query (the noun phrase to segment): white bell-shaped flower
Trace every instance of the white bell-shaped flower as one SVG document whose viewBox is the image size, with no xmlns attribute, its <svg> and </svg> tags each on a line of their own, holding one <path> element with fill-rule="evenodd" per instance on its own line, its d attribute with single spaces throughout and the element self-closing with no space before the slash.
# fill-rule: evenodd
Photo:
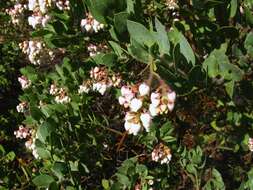
<svg viewBox="0 0 253 190">
<path fill-rule="evenodd" d="M 141 128 L 141 124 L 140 123 L 136 123 L 135 125 L 135 123 L 131 123 L 131 125 L 128 131 L 129 133 L 130 134 L 137 135 Z"/>
<path fill-rule="evenodd" d="M 176 94 L 173 90 L 171 93 L 170 91 L 167 95 L 169 102 L 175 102 L 176 96 Z"/>
<path fill-rule="evenodd" d="M 146 83 L 142 83 L 139 87 L 139 92 L 141 96 L 144 96 L 149 94 L 150 88 Z"/>
<path fill-rule="evenodd" d="M 172 111 L 174 108 L 174 102 L 170 103 L 167 104 L 169 110 Z"/>
<path fill-rule="evenodd" d="M 152 119 L 152 118 L 150 114 L 146 112 L 147 113 L 142 113 L 140 117 L 140 119 L 142 123 L 142 124 L 147 132 L 149 132 L 150 127 Z"/>
<path fill-rule="evenodd" d="M 142 101 L 139 99 L 135 98 L 131 100 L 130 105 L 130 110 L 133 112 L 137 112 L 142 106 Z"/>
<path fill-rule="evenodd" d="M 160 103 L 160 93 L 153 93 L 155 92 L 151 93 L 151 102 L 153 106 L 157 107 Z"/>
<path fill-rule="evenodd" d="M 159 107 L 158 109 L 155 105 L 151 104 L 150 103 L 149 110 L 150 113 L 152 117 L 153 115 L 153 117 L 158 115 L 159 111 Z"/>
<path fill-rule="evenodd" d="M 126 99 L 124 97 L 120 96 L 118 99 L 120 105 L 124 105 L 126 103 Z"/>
</svg>

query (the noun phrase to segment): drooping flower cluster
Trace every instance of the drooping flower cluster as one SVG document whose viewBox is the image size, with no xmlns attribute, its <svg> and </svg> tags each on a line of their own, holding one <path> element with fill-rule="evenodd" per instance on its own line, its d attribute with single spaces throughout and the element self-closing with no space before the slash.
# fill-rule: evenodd
<svg viewBox="0 0 253 190">
<path fill-rule="evenodd" d="M 31 128 L 25 127 L 22 125 L 20 125 L 18 130 L 16 131 L 14 131 L 14 136 L 15 134 L 16 138 L 24 139 L 28 139 L 27 140 L 25 143 L 26 148 L 32 151 L 33 156 L 37 159 L 39 158 L 39 157 L 35 144 L 35 142 L 37 138 L 35 134 L 35 131 L 30 129 Z"/>
<path fill-rule="evenodd" d="M 65 104 L 70 102 L 71 100 L 70 98 L 67 94 L 66 90 L 63 88 L 59 88 L 54 84 L 53 83 L 50 87 L 49 93 L 54 96 L 55 96 L 55 101 L 56 103 Z"/>
<path fill-rule="evenodd" d="M 41 12 L 42 13 L 46 13 L 48 11 L 48 7 L 49 9 L 52 5 L 52 1 L 44 0 L 29 0 L 28 5 L 29 10 L 32 11 L 37 10 Z"/>
<path fill-rule="evenodd" d="M 69 0 L 55 0 L 55 4 L 58 9 L 62 11 L 66 10 L 70 10 L 70 4 Z"/>
<path fill-rule="evenodd" d="M 165 3 L 169 10 L 173 10 L 177 8 L 178 8 L 177 1 L 178 0 L 166 0 L 166 2 Z"/>
<path fill-rule="evenodd" d="M 52 1 L 44 0 L 29 0 L 28 5 L 29 10 L 33 12 L 31 16 L 28 17 L 28 24 L 32 26 L 34 28 L 36 28 L 40 26 L 45 27 L 48 22 L 49 22 L 51 18 L 48 14 L 48 10 L 52 5 Z"/>
<path fill-rule="evenodd" d="M 162 143 L 161 143 L 157 145 L 153 150 L 151 154 L 151 156 L 152 160 L 156 162 L 160 162 L 162 164 L 168 164 L 171 160 L 172 157 L 170 148 L 165 145 Z"/>
<path fill-rule="evenodd" d="M 99 92 L 102 95 L 104 95 L 107 90 L 112 87 L 112 86 L 117 87 L 120 85 L 121 81 L 121 76 L 116 74 L 111 75 L 108 70 L 104 67 L 95 67 L 90 70 L 90 79 L 86 81 L 84 81 L 82 85 L 79 86 L 78 94 L 87 93 L 91 90 Z"/>
<path fill-rule="evenodd" d="M 154 92 L 150 93 L 150 86 L 145 83 L 139 85 L 129 86 L 123 86 L 121 89 L 121 95 L 119 98 L 119 104 L 123 106 L 127 109 L 125 117 L 125 122 L 124 126 L 126 131 L 130 134 L 136 135 L 143 127 L 148 133 L 152 122 L 152 118 L 155 116 L 166 113 L 174 108 L 174 104 L 176 96 L 175 92 L 171 91 L 168 86 L 161 88 L 164 92 L 160 94 L 159 89 Z"/>
<path fill-rule="evenodd" d="M 26 102 L 23 102 L 19 103 L 16 107 L 17 112 L 22 113 L 24 113 L 28 111 L 29 107 L 28 103 Z"/>
<path fill-rule="evenodd" d="M 15 134 L 16 138 L 25 139 L 31 135 L 31 132 L 29 128 L 25 127 L 22 125 L 20 125 L 18 130 L 16 131 L 14 131 L 14 136 Z"/>
<path fill-rule="evenodd" d="M 32 153 L 35 159 L 39 159 L 40 158 L 35 144 L 37 137 L 37 135 L 35 135 L 35 131 L 33 131 L 31 136 L 25 143 L 26 148 L 30 150 L 31 152 L 32 150 Z"/>
<path fill-rule="evenodd" d="M 41 12 L 37 11 L 38 12 L 34 12 L 31 16 L 28 17 L 28 24 L 34 28 L 34 29 L 40 26 L 45 27 L 48 22 L 50 21 L 51 17 L 48 15 L 47 14 L 43 15 Z"/>
<path fill-rule="evenodd" d="M 24 18 L 24 13 L 27 9 L 27 6 L 23 4 L 19 3 L 18 3 L 16 4 L 15 4 L 13 8 L 7 9 L 6 8 L 6 12 L 9 16 L 10 14 L 11 20 L 11 21 L 14 25 L 18 25 L 21 24 Z"/>
<path fill-rule="evenodd" d="M 166 89 L 168 90 L 162 93 L 158 92 L 155 92 L 151 93 L 151 103 L 149 107 L 150 114 L 153 116 L 155 116 L 168 113 L 168 111 L 172 111 L 174 107 L 176 97 L 176 93 L 173 91 L 169 89 Z"/>
<path fill-rule="evenodd" d="M 121 89 L 121 95 L 119 98 L 119 103 L 126 108 L 129 109 L 126 113 L 125 118 L 125 122 L 124 126 L 126 131 L 130 134 L 136 135 L 140 131 L 143 126 L 148 133 L 151 124 L 152 118 L 150 114 L 146 108 L 145 109 L 144 103 L 150 92 L 150 88 L 146 83 L 142 83 L 142 84 L 135 86 L 123 86 Z"/>
<path fill-rule="evenodd" d="M 88 51 L 90 56 L 91 56 L 91 57 L 106 51 L 108 48 L 105 44 L 93 45 L 95 44 L 89 44 L 87 48 Z"/>
<path fill-rule="evenodd" d="M 31 40 L 29 41 L 24 41 L 24 42 L 19 44 L 19 46 L 21 49 L 23 53 L 27 55 L 30 62 L 35 65 L 44 65 L 50 63 L 54 58 L 54 52 L 48 49 L 43 42 Z"/>
<path fill-rule="evenodd" d="M 248 142 L 248 146 L 250 151 L 253 152 L 253 138 L 249 138 Z"/>
<path fill-rule="evenodd" d="M 20 76 L 22 77 L 18 77 L 18 80 L 22 88 L 22 89 L 26 89 L 29 88 L 30 84 L 31 86 L 31 81 L 26 77 L 24 76 Z"/>
<path fill-rule="evenodd" d="M 104 28 L 104 24 L 100 23 L 95 19 L 93 17 L 89 12 L 86 16 L 86 18 L 81 20 L 81 24 L 80 25 L 82 30 L 89 33 L 96 33 L 103 29 Z"/>
</svg>

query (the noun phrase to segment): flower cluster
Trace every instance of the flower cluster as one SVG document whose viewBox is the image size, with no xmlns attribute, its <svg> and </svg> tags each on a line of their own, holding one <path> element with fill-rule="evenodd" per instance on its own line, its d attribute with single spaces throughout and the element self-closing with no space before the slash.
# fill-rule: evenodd
<svg viewBox="0 0 253 190">
<path fill-rule="evenodd" d="M 167 86 L 162 88 L 163 93 L 159 93 L 159 89 L 154 92 L 150 93 L 150 86 L 145 83 L 139 85 L 129 86 L 123 86 L 121 89 L 121 95 L 119 98 L 119 104 L 123 106 L 128 109 L 125 116 L 125 122 L 124 126 L 126 131 L 130 134 L 136 135 L 143 127 L 148 133 L 152 122 L 152 117 L 165 113 L 172 110 L 174 108 L 174 104 L 176 96 L 175 92 L 171 91 Z"/>
<path fill-rule="evenodd" d="M 248 146 L 250 151 L 253 152 L 253 138 L 249 138 L 248 142 Z"/>
<path fill-rule="evenodd" d="M 28 24 L 32 26 L 33 28 L 37 28 L 39 26 L 45 27 L 47 23 L 48 23 L 51 18 L 48 14 L 48 7 L 49 9 L 52 5 L 52 2 L 47 0 L 29 0 L 28 5 L 29 10 L 33 12 L 31 16 L 28 17 Z"/>
<path fill-rule="evenodd" d="M 34 29 L 38 27 L 39 26 L 45 27 L 48 22 L 49 22 L 51 18 L 50 16 L 46 14 L 47 15 L 44 15 L 40 12 L 35 12 L 30 16 L 28 18 L 28 24 L 32 26 Z"/>
<path fill-rule="evenodd" d="M 24 13 L 26 9 L 27 11 L 27 6 L 19 3 L 15 4 L 13 8 L 7 9 L 6 8 L 6 12 L 9 16 L 10 15 L 12 23 L 15 25 L 19 25 L 22 21 L 24 17 Z"/>
<path fill-rule="evenodd" d="M 166 0 L 166 2 L 165 3 L 169 10 L 174 10 L 178 8 L 177 1 L 178 0 Z"/>
<path fill-rule="evenodd" d="M 49 10 L 47 9 L 52 6 L 52 5 L 51 1 L 45 0 L 29 0 L 28 5 L 29 10 L 32 11 L 37 10 L 35 11 L 40 11 L 41 13 L 45 13 Z"/>
<path fill-rule="evenodd" d="M 16 138 L 25 139 L 29 138 L 28 139 L 25 143 L 26 148 L 32 151 L 33 156 L 37 159 L 39 158 L 39 157 L 35 144 L 35 140 L 36 142 L 37 136 L 36 137 L 35 133 L 36 132 L 28 128 L 21 125 L 20 125 L 18 130 L 16 131 L 14 131 L 14 136 L 15 134 Z M 34 137 L 35 136 L 35 139 Z"/>
<path fill-rule="evenodd" d="M 18 77 L 18 80 L 22 88 L 22 89 L 26 89 L 29 88 L 30 84 L 31 86 L 31 81 L 26 77 L 24 76 L 20 76 L 22 77 Z"/>
<path fill-rule="evenodd" d="M 26 148 L 32 151 L 32 153 L 35 159 L 39 159 L 40 158 L 38 152 L 36 148 L 35 141 L 36 143 L 37 136 L 35 135 L 32 135 L 36 137 L 32 137 L 27 141 L 25 143 Z M 34 134 L 34 132 L 32 133 Z"/>
<path fill-rule="evenodd" d="M 153 116 L 156 116 L 161 114 L 168 113 L 168 111 L 172 111 L 174 107 L 176 97 L 176 93 L 168 88 L 165 92 L 162 93 L 158 91 L 159 92 L 155 92 L 151 93 L 150 100 L 151 98 L 151 103 L 149 107 L 150 114 Z"/>
<path fill-rule="evenodd" d="M 109 47 L 103 44 L 96 45 L 92 44 L 89 44 L 87 48 L 88 51 L 90 56 L 91 56 L 91 57 L 101 53 L 101 52 L 105 52 L 108 48 Z"/>
<path fill-rule="evenodd" d="M 21 102 L 20 104 L 16 106 L 16 108 L 17 112 L 22 113 L 24 113 L 28 111 L 29 107 L 28 103 L 26 102 Z"/>
<path fill-rule="evenodd" d="M 90 33 L 96 33 L 103 29 L 104 28 L 104 24 L 100 23 L 96 20 L 93 17 L 90 13 L 86 15 L 86 18 L 81 20 L 81 24 L 80 25 L 82 30 L 87 32 Z"/>
<path fill-rule="evenodd" d="M 86 81 L 84 81 L 82 85 L 79 86 L 79 88 L 78 93 L 80 94 L 84 93 L 88 93 L 90 90 L 97 91 L 102 95 L 104 95 L 107 90 L 108 89 L 113 86 L 116 87 L 120 86 L 121 80 L 121 76 L 116 74 L 110 75 L 109 71 L 104 67 L 95 67 L 90 70 L 90 79 Z"/>
<path fill-rule="evenodd" d="M 31 133 L 30 129 L 25 127 L 21 125 L 20 125 L 18 130 L 16 131 L 14 131 L 14 136 L 15 134 L 16 138 L 25 139 L 31 135 Z"/>
<path fill-rule="evenodd" d="M 124 107 L 129 109 L 125 116 L 125 122 L 124 126 L 126 131 L 130 134 L 136 135 L 140 131 L 142 126 L 144 127 L 146 131 L 150 131 L 149 130 L 151 124 L 152 118 L 149 112 L 144 108 L 143 107 L 145 99 L 149 94 L 150 92 L 150 88 L 146 83 L 142 83 L 142 84 L 135 86 L 123 86 L 121 89 L 121 96 L 119 97 L 119 101 L 120 105 L 124 106 Z"/>
<path fill-rule="evenodd" d="M 56 0 L 55 4 L 58 9 L 62 11 L 66 10 L 70 10 L 70 4 L 69 0 Z"/>
<path fill-rule="evenodd" d="M 24 41 L 24 42 L 19 44 L 19 46 L 21 49 L 23 53 L 27 55 L 30 62 L 35 65 L 43 65 L 47 64 L 54 59 L 54 52 L 46 48 L 44 43 L 43 43 L 39 41 L 35 41 L 31 40 L 29 41 Z"/>
<path fill-rule="evenodd" d="M 49 93 L 54 96 L 55 96 L 55 101 L 56 103 L 65 104 L 70 102 L 71 100 L 69 96 L 67 94 L 66 90 L 62 88 L 58 88 L 55 84 L 52 84 L 50 87 Z"/>
<path fill-rule="evenodd" d="M 170 148 L 165 145 L 161 143 L 157 145 L 153 150 L 151 156 L 152 160 L 156 162 L 160 162 L 162 164 L 168 164 L 171 160 L 172 157 Z"/>
</svg>

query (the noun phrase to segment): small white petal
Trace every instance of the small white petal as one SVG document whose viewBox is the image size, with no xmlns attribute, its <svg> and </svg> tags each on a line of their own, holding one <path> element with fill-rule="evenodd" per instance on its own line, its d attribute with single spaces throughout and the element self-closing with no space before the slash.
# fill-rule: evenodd
<svg viewBox="0 0 253 190">
<path fill-rule="evenodd" d="M 126 121 L 124 125 L 125 130 L 128 131 L 131 127 L 131 123 Z"/>
<path fill-rule="evenodd" d="M 151 103 L 149 107 L 149 111 L 151 115 L 152 116 L 157 116 L 159 112 L 158 108 L 152 104 Z"/>
<path fill-rule="evenodd" d="M 149 95 L 148 94 L 150 90 L 150 88 L 146 83 L 142 83 L 139 87 L 139 92 L 141 96 Z"/>
<path fill-rule="evenodd" d="M 85 30 L 88 32 L 90 32 L 92 28 L 93 27 L 89 24 L 85 25 Z"/>
<path fill-rule="evenodd" d="M 135 98 L 131 100 L 130 105 L 130 110 L 134 112 L 137 112 L 142 106 L 142 101 L 136 98 Z"/>
<path fill-rule="evenodd" d="M 126 101 L 124 97 L 121 96 L 118 98 L 119 102 L 120 105 L 124 105 Z"/>
<path fill-rule="evenodd" d="M 132 123 L 130 129 L 129 130 L 129 134 L 137 135 L 141 128 L 141 124 L 139 123 L 136 124 Z"/>
<path fill-rule="evenodd" d="M 150 114 L 148 113 L 142 113 L 140 117 L 140 119 L 146 131 L 149 132 L 149 130 L 152 118 Z"/>
<path fill-rule="evenodd" d="M 172 111 L 174 108 L 174 103 L 171 103 L 167 104 L 169 110 Z"/>
<path fill-rule="evenodd" d="M 105 93 L 107 89 L 107 85 L 106 84 L 102 84 L 99 90 L 98 90 L 101 95 L 105 95 L 103 94 Z"/>
<path fill-rule="evenodd" d="M 176 93 L 173 91 L 167 94 L 168 98 L 168 99 L 170 102 L 174 102 L 176 98 Z"/>
</svg>

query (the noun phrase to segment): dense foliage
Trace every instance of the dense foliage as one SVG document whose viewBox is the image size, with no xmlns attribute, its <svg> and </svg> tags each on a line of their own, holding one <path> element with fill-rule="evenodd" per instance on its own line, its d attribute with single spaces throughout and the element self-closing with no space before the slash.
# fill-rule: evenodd
<svg viewBox="0 0 253 190">
<path fill-rule="evenodd" d="M 14 0 L 0 2 L 0 153 L 0 189 L 99 189 L 112 190 L 131 189 L 140 190 L 187 189 L 206 190 L 241 189 L 253 189 L 253 172 L 252 163 L 253 141 L 253 64 L 253 32 L 251 28 L 253 24 L 253 2 L 249 0 L 120 0 Z"/>
</svg>

